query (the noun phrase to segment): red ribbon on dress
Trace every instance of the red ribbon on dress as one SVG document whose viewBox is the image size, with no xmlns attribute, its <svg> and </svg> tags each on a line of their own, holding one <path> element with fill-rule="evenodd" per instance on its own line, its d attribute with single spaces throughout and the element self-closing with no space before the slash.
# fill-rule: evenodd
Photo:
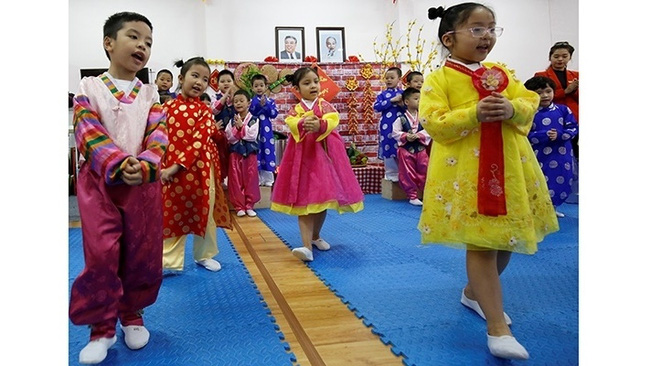
<svg viewBox="0 0 650 366">
<path fill-rule="evenodd" d="M 506 205 L 504 168 L 504 159 L 502 129 L 502 121 L 480 123 L 481 130 L 478 179 L 477 204 L 479 214 L 490 216 L 507 215 Z M 500 68 L 496 66 L 490 68 L 482 67 L 473 72 L 469 68 L 454 62 L 447 61 L 444 65 L 472 77 L 473 85 L 478 92 L 480 100 L 495 92 L 500 92 L 506 89 L 508 82 L 507 74 Z"/>
</svg>

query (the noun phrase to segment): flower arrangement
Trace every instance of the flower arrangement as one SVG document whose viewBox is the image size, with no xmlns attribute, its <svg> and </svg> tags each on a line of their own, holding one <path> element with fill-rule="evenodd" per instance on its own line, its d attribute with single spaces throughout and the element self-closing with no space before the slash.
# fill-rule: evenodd
<svg viewBox="0 0 650 366">
<path fill-rule="evenodd" d="M 359 58 L 357 56 L 353 55 L 352 55 L 348 57 L 346 61 L 349 62 L 359 62 Z"/>
<path fill-rule="evenodd" d="M 279 61 L 278 58 L 277 58 L 273 56 L 268 56 L 263 60 L 266 62 L 277 62 Z"/>
<path fill-rule="evenodd" d="M 315 56 L 309 55 L 304 58 L 304 62 L 310 62 L 314 63 L 319 61 L 318 60 Z"/>
<path fill-rule="evenodd" d="M 353 142 L 352 142 L 350 146 L 346 150 L 348 157 L 350 160 L 351 165 L 354 167 L 366 166 L 368 158 L 367 158 L 366 154 L 365 154 L 358 150 Z"/>
</svg>

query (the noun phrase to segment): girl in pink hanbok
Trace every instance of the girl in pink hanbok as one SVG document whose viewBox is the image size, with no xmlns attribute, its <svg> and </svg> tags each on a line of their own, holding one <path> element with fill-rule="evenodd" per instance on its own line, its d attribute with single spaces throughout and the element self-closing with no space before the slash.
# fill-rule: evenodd
<svg viewBox="0 0 650 366">
<path fill-rule="evenodd" d="M 330 245 L 319 236 L 326 217 L 326 209 L 333 209 L 339 212 L 357 212 L 363 209 L 363 195 L 346 153 L 344 141 L 335 129 L 339 123 L 339 115 L 332 105 L 320 97 L 320 79 L 316 71 L 308 66 L 297 70 L 287 77 L 300 94 L 302 100 L 289 113 L 285 120 L 291 132 L 291 137 L 285 150 L 272 195 L 271 210 L 298 216 L 298 220 L 303 247 L 292 249 L 292 254 L 304 261 L 313 261 L 312 246 L 323 251 L 330 249 Z"/>
</svg>

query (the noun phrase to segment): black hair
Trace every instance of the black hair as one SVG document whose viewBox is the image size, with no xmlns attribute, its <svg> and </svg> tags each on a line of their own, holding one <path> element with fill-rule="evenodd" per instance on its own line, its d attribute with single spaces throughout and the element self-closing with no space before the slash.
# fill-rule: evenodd
<svg viewBox="0 0 650 366">
<path fill-rule="evenodd" d="M 75 94 L 70 92 L 68 94 L 69 99 L 68 97 L 69 104 L 68 102 L 68 108 L 72 108 L 74 105 L 74 100 Z"/>
<path fill-rule="evenodd" d="M 396 67 L 391 67 L 387 69 L 386 73 L 390 72 L 391 71 L 396 71 L 398 75 L 399 78 L 403 77 L 402 76 L 402 70 L 400 68 Z"/>
<path fill-rule="evenodd" d="M 211 101 L 211 99 L 209 95 L 210 94 L 204 93 L 200 96 L 200 100 L 203 101 L 208 100 L 206 101 Z"/>
<path fill-rule="evenodd" d="M 442 44 L 442 37 L 447 33 L 455 30 L 457 26 L 464 23 L 469 18 L 471 14 L 476 8 L 481 7 L 491 12 L 493 17 L 496 18 L 494 11 L 482 4 L 470 2 L 466 2 L 452 6 L 446 9 L 441 6 L 437 7 L 438 8 L 433 7 L 428 10 L 428 18 L 432 20 L 439 18 L 441 19 L 438 31 L 438 38 Z"/>
<path fill-rule="evenodd" d="M 157 80 L 158 78 L 161 74 L 166 74 L 164 73 L 169 74 L 173 79 L 173 75 L 171 71 L 167 69 L 162 69 L 157 73 L 156 78 Z"/>
<path fill-rule="evenodd" d="M 153 32 L 153 27 L 150 21 L 144 16 L 140 14 L 133 12 L 121 12 L 111 15 L 105 22 L 103 28 L 103 38 L 108 37 L 112 39 L 116 39 L 118 31 L 122 29 L 124 23 L 128 22 L 137 21 L 144 22 Z M 105 53 L 110 61 L 110 56 L 105 49 Z"/>
<path fill-rule="evenodd" d="M 543 89 L 548 86 L 555 91 L 556 85 L 553 80 L 547 77 L 541 76 L 536 76 L 527 80 L 524 84 L 527 90 L 535 91 L 539 89 Z"/>
<path fill-rule="evenodd" d="M 418 94 L 422 93 L 418 89 L 411 87 L 409 87 L 405 89 L 402 94 L 402 99 L 405 100 L 409 98 L 416 93 Z"/>
<path fill-rule="evenodd" d="M 218 73 L 217 79 L 217 83 L 223 75 L 230 75 L 233 80 L 234 83 L 235 78 L 234 74 L 230 70 L 224 69 Z"/>
<path fill-rule="evenodd" d="M 417 71 L 411 71 L 411 72 L 407 74 L 407 82 L 409 82 L 410 83 L 414 77 L 415 76 L 420 75 L 418 76 L 423 76 L 423 74 L 421 72 Z"/>
<path fill-rule="evenodd" d="M 295 37 L 291 35 L 287 35 L 284 39 L 286 41 L 288 39 L 293 39 L 297 44 L 297 41 L 296 37 Z"/>
<path fill-rule="evenodd" d="M 251 99 L 251 97 L 247 90 L 242 89 L 238 89 L 233 95 L 233 100 L 236 95 L 244 95 L 247 99 L 249 102 Z"/>
<path fill-rule="evenodd" d="M 550 59 L 552 55 L 556 50 L 561 49 L 565 49 L 569 52 L 570 56 L 572 56 L 575 49 L 568 42 L 564 41 L 559 41 L 561 42 L 557 42 L 550 48 L 549 55 L 549 59 Z"/>
<path fill-rule="evenodd" d="M 183 60 L 177 60 L 174 64 L 175 66 L 180 68 L 180 74 L 184 77 L 190 68 L 195 65 L 200 65 L 205 66 L 210 72 L 210 69 L 209 64 L 205 61 L 203 57 L 194 57 L 184 62 Z"/>
<path fill-rule="evenodd" d="M 301 80 L 310 72 L 314 72 L 317 76 L 318 74 L 317 70 L 310 67 L 302 67 L 298 69 L 292 74 L 290 74 L 285 77 L 287 81 L 291 82 L 293 86 L 297 87 L 299 84 L 300 80 Z"/>
<path fill-rule="evenodd" d="M 250 80 L 252 86 L 256 80 L 260 80 L 264 81 L 265 85 L 268 83 L 266 76 L 262 74 L 256 74 L 252 76 Z"/>
</svg>

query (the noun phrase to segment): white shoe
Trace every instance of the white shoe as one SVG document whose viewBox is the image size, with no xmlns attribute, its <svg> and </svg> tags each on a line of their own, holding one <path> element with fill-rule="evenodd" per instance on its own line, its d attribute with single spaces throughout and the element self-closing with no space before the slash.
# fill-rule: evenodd
<svg viewBox="0 0 650 366">
<path fill-rule="evenodd" d="M 147 345 L 150 337 L 149 331 L 143 326 L 131 325 L 133 326 L 124 326 L 120 325 L 124 333 L 124 339 L 127 346 L 129 348 L 132 350 L 137 350 L 142 348 Z"/>
<path fill-rule="evenodd" d="M 272 187 L 273 185 L 273 183 L 271 182 L 267 182 L 263 184 L 264 186 L 268 187 Z"/>
<path fill-rule="evenodd" d="M 481 317 L 485 320 L 486 320 L 486 318 L 478 302 L 479 301 L 469 299 L 465 294 L 463 289 L 461 299 L 461 303 L 465 306 L 473 310 Z M 504 318 L 507 325 L 511 325 L 512 323 L 511 319 L 504 311 Z"/>
<path fill-rule="evenodd" d="M 526 360 L 530 357 L 526 349 L 512 336 L 507 335 L 503 336 L 491 336 L 488 334 L 488 348 L 493 356 L 508 359 Z"/>
<path fill-rule="evenodd" d="M 112 338 L 101 338 L 91 341 L 80 351 L 79 358 L 79 362 L 82 364 L 96 364 L 102 362 L 106 358 L 108 349 L 116 342 L 117 337 L 113 336 Z"/>
<path fill-rule="evenodd" d="M 248 209 L 247 211 L 246 209 L 246 213 L 249 217 L 253 217 L 257 216 L 257 214 L 254 210 L 250 209 Z"/>
<path fill-rule="evenodd" d="M 556 215 L 558 218 L 562 218 L 565 217 L 565 214 L 561 212 L 557 211 L 556 210 Z"/>
<path fill-rule="evenodd" d="M 221 266 L 219 262 L 211 258 L 206 259 L 198 261 L 194 261 L 198 264 L 211 271 L 216 272 L 220 270 L 221 270 Z"/>
<path fill-rule="evenodd" d="M 292 250 L 292 254 L 303 261 L 313 261 L 313 255 L 312 251 L 307 248 L 303 247 L 299 247 L 301 248 L 296 248 Z"/>
<path fill-rule="evenodd" d="M 409 200 L 409 203 L 412 205 L 418 206 L 422 206 L 423 204 L 423 202 L 417 198 L 415 199 Z"/>
<path fill-rule="evenodd" d="M 244 210 L 241 210 L 237 211 L 236 215 L 239 217 L 242 217 L 246 215 L 246 212 Z"/>
<path fill-rule="evenodd" d="M 326 251 L 330 249 L 330 244 L 321 238 L 319 238 L 319 239 L 311 241 L 312 245 L 316 247 L 318 249 L 322 251 Z"/>
</svg>

